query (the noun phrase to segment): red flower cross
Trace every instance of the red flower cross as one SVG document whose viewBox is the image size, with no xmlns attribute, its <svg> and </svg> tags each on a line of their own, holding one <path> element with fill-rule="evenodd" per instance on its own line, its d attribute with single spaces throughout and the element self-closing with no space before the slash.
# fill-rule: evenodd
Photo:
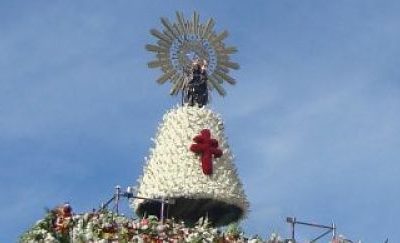
<svg viewBox="0 0 400 243">
<path fill-rule="evenodd" d="M 196 153 L 201 154 L 202 169 L 204 174 L 208 175 L 212 174 L 213 170 L 212 165 L 212 157 L 217 158 L 221 157 L 223 153 L 221 149 L 218 148 L 218 142 L 216 139 L 212 139 L 210 131 L 207 129 L 203 129 L 200 133 L 200 135 L 194 136 L 193 141 L 197 143 L 191 145 L 190 148 L 191 151 Z"/>
</svg>

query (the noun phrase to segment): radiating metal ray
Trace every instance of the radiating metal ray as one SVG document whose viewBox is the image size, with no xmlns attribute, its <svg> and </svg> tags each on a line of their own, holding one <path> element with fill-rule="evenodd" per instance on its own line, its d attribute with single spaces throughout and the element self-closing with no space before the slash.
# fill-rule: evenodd
<svg viewBox="0 0 400 243">
<path fill-rule="evenodd" d="M 227 74 L 218 70 L 216 70 L 215 73 L 216 74 L 225 80 L 229 83 L 233 85 L 236 84 L 236 80 L 235 79 L 231 77 Z"/>
<path fill-rule="evenodd" d="M 159 60 L 153 60 L 155 61 L 151 61 L 148 63 L 148 67 L 151 68 L 157 68 L 163 66 L 163 62 Z"/>
<path fill-rule="evenodd" d="M 199 14 L 196 12 L 194 12 L 193 15 L 192 20 L 194 29 L 193 34 L 196 35 L 198 34 L 199 17 Z"/>
<path fill-rule="evenodd" d="M 186 35 L 187 33 L 187 32 L 184 25 L 185 21 L 182 13 L 178 12 L 176 12 L 176 14 L 178 22 L 178 29 L 180 30 L 180 34 L 182 35 Z"/>
<path fill-rule="evenodd" d="M 192 21 L 191 23 L 188 19 L 187 24 L 186 30 L 187 34 L 188 35 L 193 35 L 193 26 Z"/>
<path fill-rule="evenodd" d="M 146 46 L 146 50 L 153 52 L 166 52 L 169 50 L 156 45 L 147 44 Z"/>
<path fill-rule="evenodd" d="M 186 34 L 190 34 L 190 25 L 191 21 L 187 20 L 184 21 L 186 32 Z"/>
<path fill-rule="evenodd" d="M 169 32 L 172 33 L 172 34 L 174 37 L 179 39 L 179 35 L 180 36 L 173 27 L 167 18 L 162 17 L 161 20 L 162 23 Z"/>
<path fill-rule="evenodd" d="M 158 45 L 164 48 L 169 49 L 172 43 L 169 43 L 163 40 L 158 40 L 157 43 Z"/>
<path fill-rule="evenodd" d="M 211 76 L 220 84 L 224 83 L 223 82 L 223 78 L 222 78 L 219 76 L 214 72 Z"/>
<path fill-rule="evenodd" d="M 204 30 L 204 25 L 203 24 L 199 24 L 198 31 L 199 31 L 198 36 L 200 36 L 202 38 Z"/>
<path fill-rule="evenodd" d="M 177 32 L 180 37 L 184 35 L 183 31 L 182 33 L 181 31 L 176 23 L 175 22 L 172 26 L 175 31 Z"/>
<path fill-rule="evenodd" d="M 229 73 L 229 68 L 225 67 L 222 67 L 220 64 L 216 69 L 216 71 L 220 71 L 225 73 Z"/>
<path fill-rule="evenodd" d="M 167 60 L 168 64 L 170 62 L 166 59 L 169 59 L 169 53 L 161 52 L 159 54 L 158 52 L 156 56 L 158 59 L 162 59 Z"/>
<path fill-rule="evenodd" d="M 224 89 L 218 82 L 218 81 L 213 78 L 213 76 L 210 76 L 209 79 L 213 86 L 221 96 L 225 96 L 226 95 L 226 91 Z"/>
<path fill-rule="evenodd" d="M 237 63 L 232 62 L 228 61 L 224 61 L 220 62 L 220 65 L 224 66 L 229 68 L 236 69 L 236 70 L 240 68 L 239 64 Z"/>
<path fill-rule="evenodd" d="M 217 59 L 218 57 L 219 62 L 224 62 L 229 61 L 229 56 L 225 54 L 217 54 Z"/>
<path fill-rule="evenodd" d="M 151 29 L 150 32 L 151 34 L 159 39 L 164 41 L 168 43 L 172 43 L 173 39 L 166 35 L 155 29 Z"/>
<path fill-rule="evenodd" d="M 158 82 L 156 83 L 162 84 L 164 83 L 172 77 L 176 72 L 176 70 L 172 69 L 172 70 L 170 69 L 169 71 L 165 73 L 156 80 Z"/>
<path fill-rule="evenodd" d="M 164 28 L 163 33 L 164 35 L 168 36 L 171 40 L 175 40 L 175 38 L 173 34 L 169 31 L 165 29 Z"/>
<path fill-rule="evenodd" d="M 232 46 L 230 47 L 225 47 L 221 46 L 223 47 L 217 47 L 216 50 L 221 53 L 229 55 L 229 54 L 233 54 L 237 52 L 237 48 Z"/>
<path fill-rule="evenodd" d="M 204 38 L 208 38 L 209 34 L 210 36 L 211 31 L 214 26 L 214 24 L 215 24 L 213 19 L 211 19 L 213 18 L 209 19 L 205 27 L 205 29 L 202 36 Z"/>
<path fill-rule="evenodd" d="M 178 76 L 178 78 L 174 81 L 172 89 L 171 88 L 172 95 L 176 95 L 182 88 L 183 87 L 184 79 L 182 76 Z"/>
<path fill-rule="evenodd" d="M 225 30 L 226 31 L 224 31 L 219 34 L 215 36 L 211 42 L 213 43 L 220 42 L 227 37 L 228 37 L 229 33 L 229 32 Z"/>
</svg>

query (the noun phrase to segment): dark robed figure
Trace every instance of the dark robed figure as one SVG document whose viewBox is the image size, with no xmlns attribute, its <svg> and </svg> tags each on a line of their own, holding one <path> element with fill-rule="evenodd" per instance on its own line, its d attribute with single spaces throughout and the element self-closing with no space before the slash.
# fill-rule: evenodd
<svg viewBox="0 0 400 243">
<path fill-rule="evenodd" d="M 208 103 L 208 97 L 207 76 L 207 72 L 204 64 L 202 65 L 199 63 L 195 62 L 193 65 L 192 70 L 192 79 L 188 82 L 187 89 L 187 94 L 185 98 L 185 101 L 191 106 L 195 106 L 193 105 L 198 104 L 200 108 Z"/>
</svg>

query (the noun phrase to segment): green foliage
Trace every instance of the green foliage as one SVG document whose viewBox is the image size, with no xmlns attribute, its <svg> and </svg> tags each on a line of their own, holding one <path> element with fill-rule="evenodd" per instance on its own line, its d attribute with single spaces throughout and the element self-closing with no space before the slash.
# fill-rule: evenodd
<svg viewBox="0 0 400 243">
<path fill-rule="evenodd" d="M 244 234 L 243 230 L 240 225 L 240 224 L 236 222 L 234 223 L 233 223 L 229 225 L 228 226 L 226 232 L 229 236 L 230 235 L 235 238 L 239 238 L 240 236 Z"/>
</svg>

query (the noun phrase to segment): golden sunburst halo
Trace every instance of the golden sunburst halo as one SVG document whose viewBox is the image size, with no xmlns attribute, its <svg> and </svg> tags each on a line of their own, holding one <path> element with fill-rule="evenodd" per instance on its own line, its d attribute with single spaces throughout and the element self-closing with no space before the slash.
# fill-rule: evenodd
<svg viewBox="0 0 400 243">
<path fill-rule="evenodd" d="M 148 63 L 149 68 L 161 68 L 163 73 L 157 80 L 158 84 L 163 84 L 169 80 L 172 84 L 170 95 L 177 95 L 183 88 L 188 77 L 187 70 L 191 66 L 194 59 L 202 59 L 206 61 L 208 65 L 207 69 L 208 77 L 208 87 L 211 89 L 215 88 L 220 95 L 225 96 L 226 92 L 222 86 L 225 81 L 233 85 L 237 81 L 229 75 L 230 69 L 239 69 L 239 64 L 230 60 L 230 55 L 237 52 L 236 47 L 230 46 L 225 46 L 223 40 L 230 34 L 226 30 L 219 33 L 214 32 L 215 21 L 211 18 L 204 23 L 199 23 L 199 14 L 194 12 L 191 19 L 185 19 L 182 13 L 176 12 L 177 21 L 172 23 L 166 18 L 162 17 L 161 21 L 164 28 L 160 31 L 155 29 L 151 29 L 150 33 L 157 38 L 157 44 L 149 44 L 145 46 L 147 50 L 156 54 L 156 59 Z"/>
</svg>

